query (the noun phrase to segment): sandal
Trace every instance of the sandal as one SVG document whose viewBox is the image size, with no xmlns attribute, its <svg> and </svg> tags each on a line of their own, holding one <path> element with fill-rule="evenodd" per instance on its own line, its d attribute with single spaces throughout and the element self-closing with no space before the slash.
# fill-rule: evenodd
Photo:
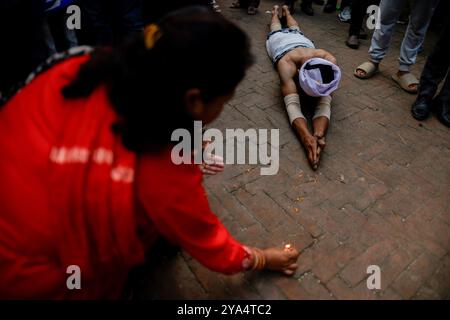
<svg viewBox="0 0 450 320">
<path fill-rule="evenodd" d="M 393 74 L 391 78 L 404 90 L 409 93 L 414 94 L 416 94 L 418 90 L 417 89 L 417 88 L 419 84 L 419 80 L 411 73 L 409 72 L 399 76 L 397 74 Z M 416 84 L 416 89 L 412 89 L 408 86 Z"/>
<path fill-rule="evenodd" d="M 361 79 L 368 79 L 372 77 L 378 70 L 379 67 L 372 62 L 368 61 L 363 63 L 356 68 L 354 72 L 354 76 Z M 361 70 L 365 72 L 366 74 L 363 76 L 361 76 L 357 74 L 357 70 Z"/>
<path fill-rule="evenodd" d="M 255 7 L 253 6 L 249 6 L 247 10 L 247 14 L 250 15 L 255 15 L 257 11 Z"/>
<path fill-rule="evenodd" d="M 230 8 L 237 9 L 242 8 L 242 6 L 240 2 L 241 1 L 235 1 L 237 2 L 233 2 L 230 7 Z"/>
<path fill-rule="evenodd" d="M 211 0 L 210 2 L 210 6 L 213 11 L 218 13 L 222 13 L 221 12 L 220 6 L 217 4 L 216 0 Z"/>
</svg>

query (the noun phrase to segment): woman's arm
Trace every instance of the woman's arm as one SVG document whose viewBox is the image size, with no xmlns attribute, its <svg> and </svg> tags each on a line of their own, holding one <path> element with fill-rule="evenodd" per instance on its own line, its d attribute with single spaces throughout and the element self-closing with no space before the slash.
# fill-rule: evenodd
<svg viewBox="0 0 450 320">
<path fill-rule="evenodd" d="M 261 250 L 247 247 L 240 243 L 231 236 L 228 231 L 210 209 L 205 192 L 202 186 L 202 176 L 197 166 L 193 165 L 163 165 L 149 161 L 141 161 L 139 166 L 137 186 L 138 200 L 144 208 L 160 234 L 173 243 L 180 246 L 188 252 L 191 256 L 210 269 L 227 274 L 231 274 L 250 269 L 268 269 L 281 271 L 291 275 L 295 269 L 298 252 L 294 249 L 287 250 L 279 249 L 273 249 Z"/>
</svg>

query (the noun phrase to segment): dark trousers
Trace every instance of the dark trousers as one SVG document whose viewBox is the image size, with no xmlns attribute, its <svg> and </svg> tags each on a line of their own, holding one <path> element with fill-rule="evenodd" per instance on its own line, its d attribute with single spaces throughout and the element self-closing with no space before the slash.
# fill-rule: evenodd
<svg viewBox="0 0 450 320">
<path fill-rule="evenodd" d="M 43 27 L 45 19 L 43 1 L 15 0 L 0 0 L 0 37 L 2 44 L 0 51 L 0 92 L 8 92 L 11 87 L 22 81 L 42 62 L 49 56 L 45 42 L 44 29 Z"/>
<path fill-rule="evenodd" d="M 66 12 L 66 8 L 60 10 L 53 12 L 48 13 L 46 19 L 48 26 L 49 37 L 48 42 L 52 42 L 48 44 L 50 53 L 61 52 L 78 45 L 78 43 L 75 32 L 74 30 L 68 30 L 66 23 L 69 16 Z"/>
<path fill-rule="evenodd" d="M 353 4 L 354 1 L 350 0 L 343 0 L 341 3 L 340 8 L 342 9 Z M 334 5 L 335 8 L 337 4 L 337 0 L 328 0 L 327 3 L 328 4 Z"/>
<path fill-rule="evenodd" d="M 258 7 L 259 7 L 260 1 L 261 0 L 241 0 L 239 1 L 242 7 L 244 8 L 248 8 L 249 6 Z"/>
<path fill-rule="evenodd" d="M 450 102 L 450 78 L 449 74 L 450 60 L 449 61 L 450 53 L 450 48 L 449 44 L 450 38 L 450 23 L 447 22 L 433 51 L 429 56 L 424 67 L 420 80 L 420 85 L 418 94 L 418 98 L 422 97 L 430 101 L 435 95 L 437 91 L 439 83 L 445 78 L 444 84 L 437 98 L 444 102 Z"/>
<path fill-rule="evenodd" d="M 143 0 L 143 12 L 144 20 L 145 24 L 157 22 L 168 13 L 172 11 L 180 9 L 187 6 L 199 5 L 204 6 L 209 6 L 211 0 L 166 0 L 162 1 L 148 0 Z"/>
<path fill-rule="evenodd" d="M 354 35 L 359 36 L 362 26 L 364 18 L 366 15 L 368 6 L 374 4 L 378 5 L 380 2 L 380 0 L 353 0 L 352 3 L 351 19 L 351 23 L 349 29 L 349 36 Z"/>
<path fill-rule="evenodd" d="M 108 45 L 117 44 L 129 37 L 139 33 L 143 30 L 142 7 L 142 0 L 81 0 L 81 7 L 87 18 L 86 22 L 89 30 L 89 37 L 92 41 L 94 45 Z"/>
<path fill-rule="evenodd" d="M 301 6 L 311 6 L 313 0 L 302 0 L 301 2 Z M 288 5 L 292 5 L 294 4 L 296 0 L 285 0 L 285 4 Z"/>
</svg>

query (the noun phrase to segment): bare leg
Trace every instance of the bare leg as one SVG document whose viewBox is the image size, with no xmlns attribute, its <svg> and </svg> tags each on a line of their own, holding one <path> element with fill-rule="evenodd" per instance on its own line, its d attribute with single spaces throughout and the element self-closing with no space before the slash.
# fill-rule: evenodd
<svg viewBox="0 0 450 320">
<path fill-rule="evenodd" d="M 308 128 L 306 119 L 299 117 L 292 122 L 293 128 L 299 137 L 304 148 L 311 166 L 315 171 L 318 167 L 318 145 L 317 138 L 312 134 Z M 298 94 L 297 88 L 294 79 L 297 75 L 297 68 L 295 64 L 286 57 L 284 57 L 277 63 L 277 69 L 280 77 L 282 94 L 285 97 L 291 94 Z"/>
<path fill-rule="evenodd" d="M 270 31 L 274 31 L 281 30 L 282 26 L 279 17 L 279 6 L 277 5 L 275 5 L 272 10 L 272 19 L 270 27 Z"/>
<path fill-rule="evenodd" d="M 289 60 L 287 56 L 285 56 L 278 62 L 277 66 L 277 70 L 279 74 L 281 85 L 281 90 L 284 97 L 290 94 L 298 94 L 297 87 L 294 79 L 297 75 L 298 72 L 296 64 Z"/>
<path fill-rule="evenodd" d="M 292 27 L 296 27 L 299 28 L 299 25 L 297 21 L 293 18 L 291 14 L 288 6 L 286 5 L 285 4 L 282 8 L 282 11 L 283 17 L 286 17 L 286 21 L 287 25 L 288 28 Z"/>
</svg>

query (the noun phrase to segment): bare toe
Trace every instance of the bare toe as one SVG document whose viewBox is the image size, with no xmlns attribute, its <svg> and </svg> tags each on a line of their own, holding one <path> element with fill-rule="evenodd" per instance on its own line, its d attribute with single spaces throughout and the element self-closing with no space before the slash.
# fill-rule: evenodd
<svg viewBox="0 0 450 320">
<path fill-rule="evenodd" d="M 364 77 L 366 76 L 366 72 L 363 70 L 359 69 L 356 71 L 359 76 Z"/>
</svg>

